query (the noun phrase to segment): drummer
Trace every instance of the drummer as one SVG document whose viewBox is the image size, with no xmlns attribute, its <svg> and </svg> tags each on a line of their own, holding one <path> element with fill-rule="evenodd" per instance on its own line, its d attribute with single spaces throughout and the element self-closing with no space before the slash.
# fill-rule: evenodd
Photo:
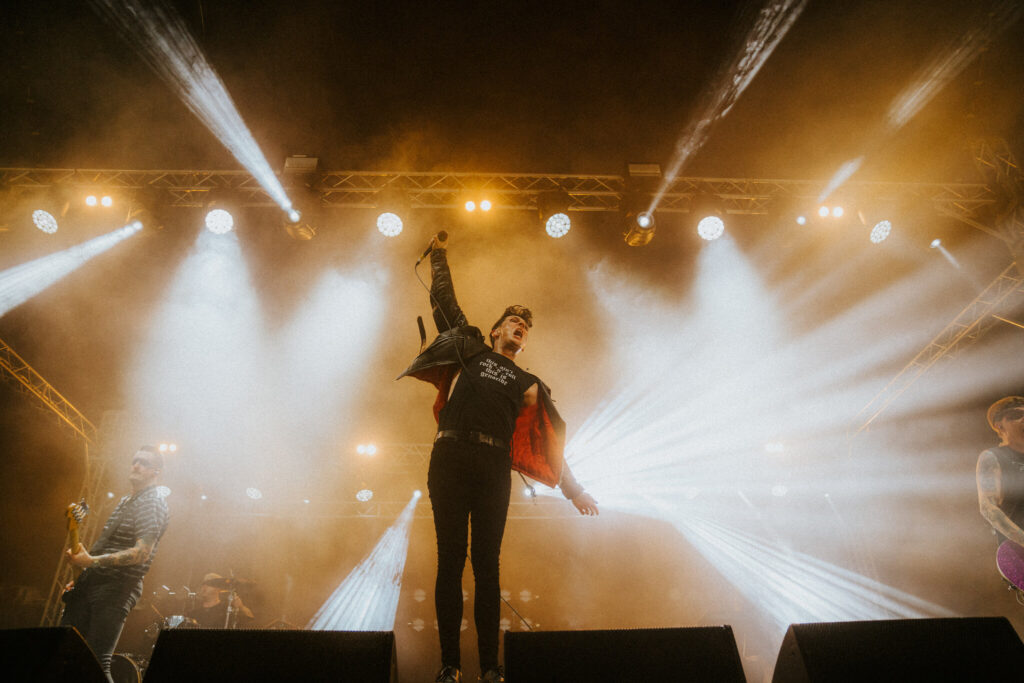
<svg viewBox="0 0 1024 683">
<path fill-rule="evenodd" d="M 186 616 L 194 620 L 199 628 L 224 628 L 229 627 L 227 610 L 228 606 L 228 596 L 221 593 L 229 593 L 233 580 L 212 572 L 206 574 L 197 595 L 197 604 Z M 234 612 L 234 628 L 250 628 L 254 620 L 253 612 L 244 604 L 239 594 L 234 592 L 233 608 Z"/>
</svg>

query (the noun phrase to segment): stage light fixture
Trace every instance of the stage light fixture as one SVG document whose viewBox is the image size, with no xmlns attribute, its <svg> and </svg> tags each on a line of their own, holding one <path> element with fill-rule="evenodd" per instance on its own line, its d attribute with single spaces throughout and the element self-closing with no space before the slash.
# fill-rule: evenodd
<svg viewBox="0 0 1024 683">
<path fill-rule="evenodd" d="M 697 218 L 696 228 L 699 236 L 706 241 L 711 241 L 720 238 L 725 232 L 725 222 L 724 218 L 727 214 L 726 204 L 716 195 L 707 191 L 702 191 L 694 196 L 690 206 L 690 213 Z"/>
<path fill-rule="evenodd" d="M 104 195 L 100 201 L 101 205 L 108 208 L 113 206 L 113 198 L 108 195 Z"/>
<path fill-rule="evenodd" d="M 167 205 L 166 195 L 152 186 L 148 186 L 133 193 L 128 200 L 128 220 L 135 220 L 139 222 L 146 228 L 153 230 L 161 230 L 165 227 L 166 219 L 164 209 Z"/>
<path fill-rule="evenodd" d="M 818 210 L 818 215 L 823 218 L 830 216 L 830 211 L 829 207 L 825 206 L 821 206 Z"/>
<path fill-rule="evenodd" d="M 538 214 L 540 221 L 548 235 L 554 238 L 559 238 L 565 236 L 571 228 L 571 220 L 568 214 L 571 199 L 567 192 L 560 190 L 541 193 L 537 198 Z"/>
<path fill-rule="evenodd" d="M 806 225 L 807 221 L 807 220 L 806 216 L 802 215 L 798 215 L 795 220 L 796 223 L 801 226 Z"/>
<path fill-rule="evenodd" d="M 295 174 L 297 182 L 295 187 L 288 189 L 293 197 L 293 207 L 284 212 L 282 225 L 289 237 L 298 241 L 308 241 L 314 239 L 324 226 L 326 214 L 321 193 L 318 189 L 322 181 L 321 175 L 313 173 L 307 173 L 302 176 Z"/>
<path fill-rule="evenodd" d="M 246 488 L 246 494 L 250 499 L 254 500 L 258 500 L 262 499 L 263 495 L 261 491 L 257 488 L 253 487 Z"/>
<path fill-rule="evenodd" d="M 940 239 L 936 237 L 930 244 L 930 248 L 939 248 L 942 244 Z"/>
<path fill-rule="evenodd" d="M 234 218 L 232 210 L 235 206 L 231 191 L 227 188 L 218 187 L 210 190 L 206 195 L 204 206 L 207 212 L 204 221 L 206 228 L 215 234 L 225 234 L 234 228 Z"/>
<path fill-rule="evenodd" d="M 874 225 L 870 234 L 870 241 L 876 244 L 880 243 L 886 239 L 890 234 L 892 230 L 892 223 L 888 220 L 881 220 Z"/>
<path fill-rule="evenodd" d="M 109 491 L 107 493 L 107 497 L 108 499 L 112 499 L 116 496 L 115 495 L 113 492 Z"/>
<path fill-rule="evenodd" d="M 221 209 L 212 209 L 206 214 L 205 221 L 205 225 L 207 229 L 215 234 L 225 234 L 233 229 L 234 223 L 233 216 L 227 210 Z"/>
<path fill-rule="evenodd" d="M 563 213 L 557 213 L 549 217 L 545 223 L 545 231 L 550 237 L 557 238 L 563 237 L 568 233 L 571 228 L 571 220 L 567 214 Z"/>
<path fill-rule="evenodd" d="M 841 218 L 844 214 L 844 208 L 841 206 L 836 206 L 832 208 L 831 213 L 832 217 L 837 218 Z"/>
<path fill-rule="evenodd" d="M 709 215 L 700 220 L 697 227 L 698 233 L 701 238 L 707 241 L 712 241 L 718 239 L 724 234 L 725 228 L 724 221 L 719 217 L 715 215 Z"/>
<path fill-rule="evenodd" d="M 489 199 L 485 199 L 480 202 L 480 207 L 482 211 L 490 211 L 492 207 L 492 203 Z"/>
<path fill-rule="evenodd" d="M 477 207 L 475 202 L 471 200 L 467 200 L 464 205 L 464 207 L 467 212 L 471 212 L 475 211 Z"/>
<path fill-rule="evenodd" d="M 386 237 L 396 237 L 404 230 L 404 221 L 408 216 L 411 209 L 411 201 L 407 193 L 400 186 L 390 185 L 377 192 L 375 204 L 379 212 L 376 221 L 376 225 L 379 232 Z"/>
<path fill-rule="evenodd" d="M 356 499 L 360 502 L 368 502 L 372 499 L 374 494 L 372 490 L 368 489 L 360 489 L 356 494 Z"/>
<path fill-rule="evenodd" d="M 98 198 L 94 195 L 88 195 L 85 199 L 85 203 L 87 206 L 94 207 L 98 205 Z"/>
<path fill-rule="evenodd" d="M 33 210 L 32 217 L 33 224 L 41 231 L 48 234 L 53 234 L 57 232 L 58 228 L 58 223 L 56 218 L 49 212 L 41 209 Z"/>
<path fill-rule="evenodd" d="M 627 230 L 625 233 L 625 241 L 630 246 L 644 246 L 650 243 L 653 238 L 655 232 L 656 226 L 652 216 L 646 212 L 639 214 L 627 214 L 626 218 L 627 224 Z"/>
<path fill-rule="evenodd" d="M 307 219 L 307 212 L 300 212 L 294 208 L 285 214 L 284 225 L 285 230 L 290 237 L 298 241 L 308 241 L 313 239 L 316 235 L 318 231 L 314 221 Z"/>
<path fill-rule="evenodd" d="M 391 212 L 385 212 L 378 215 L 376 223 L 378 231 L 386 237 L 396 237 L 403 231 L 404 225 L 400 216 Z"/>
</svg>

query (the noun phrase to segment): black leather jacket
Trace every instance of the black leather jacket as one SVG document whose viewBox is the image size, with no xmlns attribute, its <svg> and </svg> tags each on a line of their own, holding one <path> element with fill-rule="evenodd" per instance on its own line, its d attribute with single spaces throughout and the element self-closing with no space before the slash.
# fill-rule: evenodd
<svg viewBox="0 0 1024 683">
<path fill-rule="evenodd" d="M 429 382 L 439 389 L 433 410 L 436 420 L 447 399 L 452 379 L 463 363 L 480 353 L 490 350 L 480 329 L 469 324 L 456 298 L 444 248 L 431 251 L 431 300 L 433 317 L 439 334 L 398 378 L 409 376 Z M 535 406 L 525 407 L 520 411 L 512 441 L 511 452 L 514 469 L 552 487 L 559 486 L 565 497 L 571 499 L 583 492 L 563 458 L 565 425 L 554 406 L 549 388 L 538 379 L 538 401 Z"/>
</svg>

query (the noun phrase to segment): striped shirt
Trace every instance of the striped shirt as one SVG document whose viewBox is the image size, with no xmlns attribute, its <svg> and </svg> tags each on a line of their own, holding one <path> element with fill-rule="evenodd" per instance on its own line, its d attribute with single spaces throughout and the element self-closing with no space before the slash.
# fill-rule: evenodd
<svg viewBox="0 0 1024 683">
<path fill-rule="evenodd" d="M 137 565 L 89 568 L 90 579 L 129 584 L 139 584 L 154 560 L 158 543 L 167 528 L 169 514 L 166 502 L 158 493 L 154 485 L 133 495 L 123 497 L 109 517 L 99 538 L 90 550 L 91 555 L 100 555 L 121 551 L 134 547 L 139 539 L 145 537 L 153 539 L 152 551 L 146 561 Z"/>
</svg>

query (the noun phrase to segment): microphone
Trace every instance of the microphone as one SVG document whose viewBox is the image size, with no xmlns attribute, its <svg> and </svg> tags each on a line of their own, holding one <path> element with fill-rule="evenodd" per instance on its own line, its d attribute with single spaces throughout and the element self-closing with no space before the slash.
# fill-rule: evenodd
<svg viewBox="0 0 1024 683">
<path fill-rule="evenodd" d="M 431 242 L 416 262 L 417 267 L 421 263 L 423 259 L 429 255 L 433 249 L 433 239 Z M 447 240 L 448 236 L 446 231 L 443 230 L 439 232 L 438 231 L 437 236 L 439 240 L 443 241 Z"/>
</svg>

